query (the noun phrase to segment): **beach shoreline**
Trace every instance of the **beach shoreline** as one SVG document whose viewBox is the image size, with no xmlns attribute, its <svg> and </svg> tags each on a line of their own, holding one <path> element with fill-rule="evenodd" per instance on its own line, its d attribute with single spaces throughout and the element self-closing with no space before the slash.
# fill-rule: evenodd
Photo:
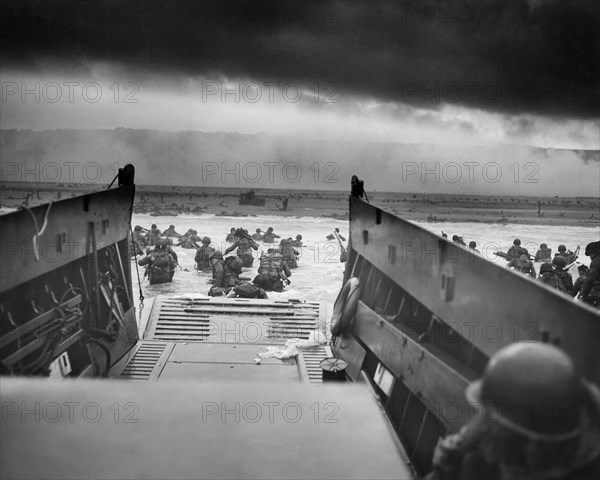
<svg viewBox="0 0 600 480">
<path fill-rule="evenodd" d="M 463 222 L 493 224 L 518 224 L 556 226 L 600 227 L 600 199 L 587 197 L 544 197 L 465 195 L 457 194 L 425 194 L 382 192 L 368 192 L 370 202 L 411 221 L 422 222 L 448 223 Z M 240 205 L 240 196 L 250 190 L 237 188 L 216 188 L 137 185 L 134 213 L 147 213 L 157 218 L 157 222 L 168 223 L 168 218 L 183 214 L 200 214 L 242 218 L 263 215 L 290 217 L 323 217 L 348 221 L 348 193 L 343 191 L 312 191 L 261 189 L 254 190 L 254 196 L 261 205 Z M 0 202 L 3 209 L 17 208 L 26 203 L 30 206 L 71 197 L 96 190 L 101 186 L 94 184 L 72 184 L 3 182 L 0 192 Z"/>
</svg>

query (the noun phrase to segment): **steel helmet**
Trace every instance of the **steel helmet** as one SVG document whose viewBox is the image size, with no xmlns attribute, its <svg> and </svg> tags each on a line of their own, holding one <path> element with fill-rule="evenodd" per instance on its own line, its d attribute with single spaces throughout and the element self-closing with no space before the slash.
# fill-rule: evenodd
<svg viewBox="0 0 600 480">
<path fill-rule="evenodd" d="M 546 262 L 542 264 L 540 268 L 540 274 L 547 272 L 553 272 L 553 268 L 551 263 Z"/>
<path fill-rule="evenodd" d="M 297 239 L 301 240 L 303 238 L 301 234 L 297 234 L 299 235 L 296 235 L 296 239 Z"/>
<path fill-rule="evenodd" d="M 586 256 L 590 256 L 595 253 L 600 253 L 600 241 L 595 241 L 597 242 L 592 242 L 587 245 L 585 249 L 585 254 Z"/>
<path fill-rule="evenodd" d="M 541 249 L 547 249 L 547 245 L 546 243 L 542 243 L 540 246 Z"/>
<path fill-rule="evenodd" d="M 138 225 L 137 224 L 134 228 L 134 231 L 141 231 L 142 229 L 142 227 Z"/>
<path fill-rule="evenodd" d="M 581 409 L 585 401 L 584 386 L 577 374 L 572 360 L 562 351 L 552 345 L 532 342 L 513 343 L 502 349 L 492 356 L 481 379 L 469 385 L 466 392 L 466 397 L 484 412 L 487 419 L 533 439 L 552 439 L 569 438 L 579 435 Z"/>
<path fill-rule="evenodd" d="M 567 264 L 567 263 L 566 259 L 562 256 L 560 255 L 558 255 L 553 258 L 552 263 L 556 266 L 561 268 L 565 268 Z"/>
<path fill-rule="evenodd" d="M 513 244 L 514 245 L 521 245 L 521 243 L 520 239 L 516 238 L 518 239 L 514 239 Z"/>
<path fill-rule="evenodd" d="M 561 244 L 561 245 L 558 246 L 558 251 L 561 252 L 566 252 L 566 246 Z"/>
<path fill-rule="evenodd" d="M 216 251 L 212 253 L 209 258 L 211 259 L 215 258 L 218 259 L 222 259 L 223 257 L 223 256 L 222 252 L 218 251 Z"/>
<path fill-rule="evenodd" d="M 203 244 L 207 243 L 205 244 L 210 244 L 211 242 L 211 241 L 210 237 L 206 236 L 202 238 L 202 242 Z"/>
<path fill-rule="evenodd" d="M 167 240 L 160 238 L 156 240 L 155 248 L 158 249 L 166 249 L 166 248 L 168 244 Z"/>
</svg>

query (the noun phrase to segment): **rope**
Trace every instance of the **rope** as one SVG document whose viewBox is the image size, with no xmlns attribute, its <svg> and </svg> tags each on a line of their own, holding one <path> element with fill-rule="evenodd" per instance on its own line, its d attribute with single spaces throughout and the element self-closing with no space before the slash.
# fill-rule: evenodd
<svg viewBox="0 0 600 480">
<path fill-rule="evenodd" d="M 117 172 L 117 174 L 108 186 L 107 189 L 107 190 L 111 188 L 111 187 L 114 183 L 117 178 L 118 178 L 119 174 Z"/>
<path fill-rule="evenodd" d="M 36 262 L 39 262 L 39 250 L 38 239 L 44 232 L 47 226 L 48 220 L 48 216 L 52 206 L 52 202 L 50 202 L 46 210 L 44 215 L 43 224 L 41 229 L 38 228 L 37 220 L 31 209 L 28 206 L 24 205 L 21 207 L 29 213 L 33 221 L 35 229 L 35 233 L 32 239 L 35 259 Z"/>
<path fill-rule="evenodd" d="M 136 272 L 138 281 L 139 292 L 140 294 L 139 298 L 140 302 L 140 311 L 143 307 L 143 304 L 144 298 L 141 286 L 141 282 L 140 278 L 138 265 L 137 258 L 137 250 L 134 245 L 133 251 L 134 249 L 134 255 L 136 268 Z M 132 238 L 132 242 L 134 237 L 133 232 L 130 224 L 130 230 Z"/>
</svg>

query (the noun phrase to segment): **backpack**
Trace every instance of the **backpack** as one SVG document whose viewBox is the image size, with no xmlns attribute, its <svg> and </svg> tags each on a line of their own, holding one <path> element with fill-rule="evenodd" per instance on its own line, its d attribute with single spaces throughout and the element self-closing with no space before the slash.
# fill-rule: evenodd
<svg viewBox="0 0 600 480">
<path fill-rule="evenodd" d="M 235 256 L 230 256 L 224 259 L 224 261 L 227 266 L 234 274 L 239 275 L 242 271 L 243 263 L 241 259 L 239 257 Z"/>
<path fill-rule="evenodd" d="M 260 256 L 260 265 L 258 271 L 259 275 L 265 275 L 271 278 L 279 278 L 279 273 L 282 268 L 282 255 L 279 253 L 267 253 Z"/>
<path fill-rule="evenodd" d="M 162 270 L 169 270 L 170 268 L 169 255 L 167 252 L 155 255 L 152 265 L 154 268 Z"/>
<path fill-rule="evenodd" d="M 567 291 L 562 281 L 553 273 L 545 272 L 538 277 L 538 280 L 543 283 L 562 292 L 567 292 Z"/>
<path fill-rule="evenodd" d="M 242 282 L 234 287 L 234 292 L 238 295 L 243 298 L 260 298 L 260 288 L 248 282 Z"/>
</svg>

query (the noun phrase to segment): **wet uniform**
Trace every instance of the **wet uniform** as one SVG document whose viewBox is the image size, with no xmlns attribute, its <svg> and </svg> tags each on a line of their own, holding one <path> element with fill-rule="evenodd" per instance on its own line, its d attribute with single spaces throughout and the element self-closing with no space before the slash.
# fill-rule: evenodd
<svg viewBox="0 0 600 480">
<path fill-rule="evenodd" d="M 202 271 L 211 270 L 210 260 L 209 262 L 210 257 L 215 250 L 214 248 L 204 244 L 197 250 L 194 261 L 196 262 L 197 269 Z"/>
<path fill-rule="evenodd" d="M 252 253 L 252 249 L 258 250 L 258 245 L 252 241 L 252 243 L 246 238 L 243 237 L 238 240 L 231 246 L 226 249 L 224 253 L 225 255 L 237 248 L 237 255 L 242 261 L 244 267 L 252 267 L 254 259 Z"/>
<path fill-rule="evenodd" d="M 551 261 L 552 260 L 551 255 L 552 250 L 547 248 L 545 249 L 540 249 L 536 252 L 534 260 L 537 262 L 544 262 Z"/>
<path fill-rule="evenodd" d="M 147 266 L 146 273 L 149 279 L 151 285 L 171 282 L 175 271 L 176 264 L 172 256 L 166 251 L 155 251 L 138 261 L 139 266 Z"/>
<path fill-rule="evenodd" d="M 260 264 L 258 272 L 260 276 L 264 279 L 263 288 L 268 291 L 276 291 L 281 292 L 284 288 L 284 282 L 289 283 L 288 277 L 291 276 L 291 272 L 283 260 L 282 254 L 277 252 L 270 252 L 262 255 L 260 259 Z"/>
</svg>

